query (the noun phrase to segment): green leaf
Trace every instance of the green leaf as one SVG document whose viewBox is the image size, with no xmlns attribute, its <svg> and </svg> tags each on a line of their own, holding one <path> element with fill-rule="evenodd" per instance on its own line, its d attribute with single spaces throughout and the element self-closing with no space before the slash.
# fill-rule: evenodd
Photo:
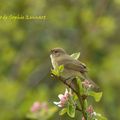
<svg viewBox="0 0 120 120">
<path fill-rule="evenodd" d="M 67 112 L 68 115 L 72 118 L 76 117 L 75 116 L 75 106 L 72 104 L 68 103 Z"/>
<path fill-rule="evenodd" d="M 51 69 L 52 74 L 56 75 L 54 76 L 59 76 L 59 74 L 58 70 L 53 69 L 52 71 Z"/>
<path fill-rule="evenodd" d="M 70 56 L 77 60 L 80 56 L 80 52 L 76 53 L 74 53 Z"/>
<path fill-rule="evenodd" d="M 94 97 L 95 101 L 98 102 L 99 102 L 102 96 L 102 92 L 97 92 L 89 91 L 88 94 L 89 95 L 93 97 Z"/>
<path fill-rule="evenodd" d="M 97 120 L 107 120 L 107 118 L 98 113 L 96 113 L 96 116 Z"/>
<path fill-rule="evenodd" d="M 54 74 L 56 76 L 60 76 L 64 69 L 64 67 L 65 66 L 61 65 L 59 66 L 55 69 L 51 70 L 52 74 Z"/>
<path fill-rule="evenodd" d="M 88 104 L 87 100 L 85 98 L 84 103 L 85 108 L 87 108 Z"/>
<path fill-rule="evenodd" d="M 60 73 L 63 72 L 64 69 L 64 65 L 60 65 L 58 68 L 58 69 Z"/>
<path fill-rule="evenodd" d="M 59 115 L 62 115 L 66 113 L 67 112 L 67 108 L 63 108 L 59 113 Z"/>
<path fill-rule="evenodd" d="M 82 84 L 80 78 L 78 77 L 76 77 L 77 81 L 77 83 L 79 86 L 80 88 Z"/>
<path fill-rule="evenodd" d="M 82 87 L 82 83 L 79 77 L 76 77 L 77 81 L 77 83 L 79 86 L 79 92 L 82 94 L 84 94 L 84 88 Z"/>
<path fill-rule="evenodd" d="M 73 94 L 73 99 L 75 102 L 78 98 L 79 97 L 75 94 Z"/>
</svg>

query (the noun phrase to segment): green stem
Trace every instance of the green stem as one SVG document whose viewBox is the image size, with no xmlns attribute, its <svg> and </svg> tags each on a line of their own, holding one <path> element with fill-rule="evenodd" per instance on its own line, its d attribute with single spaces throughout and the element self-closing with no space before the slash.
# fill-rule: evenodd
<svg viewBox="0 0 120 120">
<path fill-rule="evenodd" d="M 83 101 L 82 96 L 80 92 L 80 88 L 78 84 L 77 85 L 77 81 L 76 79 L 76 82 L 77 92 L 78 90 L 77 94 L 81 107 L 81 111 L 85 119 L 86 120 L 87 120 L 87 118 L 84 105 L 84 99 Z"/>
</svg>

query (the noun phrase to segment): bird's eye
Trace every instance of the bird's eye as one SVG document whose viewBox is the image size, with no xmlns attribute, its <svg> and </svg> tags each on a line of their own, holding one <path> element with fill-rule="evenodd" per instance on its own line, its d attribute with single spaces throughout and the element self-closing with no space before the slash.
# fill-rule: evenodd
<svg viewBox="0 0 120 120">
<path fill-rule="evenodd" d="M 58 53 L 58 51 L 54 51 L 54 53 Z"/>
</svg>

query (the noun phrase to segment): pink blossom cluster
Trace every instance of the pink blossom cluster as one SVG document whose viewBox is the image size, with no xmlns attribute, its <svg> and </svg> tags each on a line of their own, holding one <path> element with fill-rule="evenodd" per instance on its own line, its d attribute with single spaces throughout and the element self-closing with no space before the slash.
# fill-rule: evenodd
<svg viewBox="0 0 120 120">
<path fill-rule="evenodd" d="M 59 102 L 52 102 L 59 107 L 64 107 L 68 100 L 70 95 L 71 95 L 71 91 L 69 92 L 68 92 L 67 88 L 64 94 L 59 94 L 58 96 L 60 100 Z"/>
<path fill-rule="evenodd" d="M 91 104 L 86 110 L 89 114 L 91 118 L 92 117 L 94 113 L 94 110 Z"/>
<path fill-rule="evenodd" d="M 90 116 L 91 118 L 96 115 L 96 111 L 95 113 L 92 105 L 90 105 L 86 110 L 86 111 Z M 83 118 L 82 116 L 82 120 L 85 120 L 84 116 Z"/>
<path fill-rule="evenodd" d="M 96 113 L 93 108 L 91 104 L 87 109 L 86 111 L 87 111 L 90 117 L 91 118 L 96 116 Z"/>
</svg>

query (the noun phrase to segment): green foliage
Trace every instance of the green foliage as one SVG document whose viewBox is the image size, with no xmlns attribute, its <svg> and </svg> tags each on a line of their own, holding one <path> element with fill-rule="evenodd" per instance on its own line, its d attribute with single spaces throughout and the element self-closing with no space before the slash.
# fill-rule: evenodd
<svg viewBox="0 0 120 120">
<path fill-rule="evenodd" d="M 96 116 L 97 120 L 107 120 L 107 118 L 103 117 L 101 114 L 97 113 L 96 112 Z"/>
<path fill-rule="evenodd" d="M 55 69 L 51 70 L 52 74 L 54 74 L 54 75 L 59 77 L 62 73 L 64 69 L 64 67 L 65 66 L 61 65 L 59 66 Z"/>
<path fill-rule="evenodd" d="M 67 112 L 67 108 L 63 108 L 59 113 L 59 115 L 63 115 Z"/>
<path fill-rule="evenodd" d="M 80 110 L 78 111 L 81 112 L 81 113 L 85 111 L 86 116 L 87 114 L 87 119 L 93 119 L 93 120 L 97 118 L 97 119 L 104 120 L 108 120 L 100 114 L 95 112 L 92 105 L 88 105 L 88 97 L 91 96 L 95 99 L 96 102 L 99 102 L 102 96 L 102 92 L 94 92 L 91 88 L 90 90 L 91 86 L 91 82 L 90 84 L 89 81 L 84 80 L 82 83 L 81 80 L 79 77 L 76 77 L 77 82 L 73 82 L 77 84 L 73 84 L 75 85 L 74 91 L 73 89 L 70 85 L 69 87 L 71 88 L 69 92 L 66 88 L 66 92 L 63 94 L 59 94 L 58 96 L 60 100 L 59 102 L 55 102 L 53 103 L 57 105 L 57 106 L 62 108 L 62 109 L 59 113 L 59 115 L 65 115 L 63 114 L 67 113 L 69 117 L 74 118 L 75 116 L 76 110 Z M 72 92 L 70 91 L 73 90 Z"/>
<path fill-rule="evenodd" d="M 89 107 L 88 106 L 88 101 L 86 100 L 85 99 L 84 104 L 85 108 Z"/>
<path fill-rule="evenodd" d="M 84 95 L 85 91 L 82 85 L 82 82 L 79 77 L 76 77 L 77 81 L 77 83 L 79 86 L 79 91 L 82 95 L 83 93 Z"/>
<path fill-rule="evenodd" d="M 99 102 L 102 96 L 102 92 L 99 92 L 89 91 L 88 94 L 89 95 L 93 97 L 94 97 L 95 101 L 98 102 Z"/>
<path fill-rule="evenodd" d="M 75 116 L 75 109 L 76 109 L 74 105 L 69 103 L 68 102 L 67 109 L 67 114 L 72 118 L 76 117 Z"/>
</svg>

